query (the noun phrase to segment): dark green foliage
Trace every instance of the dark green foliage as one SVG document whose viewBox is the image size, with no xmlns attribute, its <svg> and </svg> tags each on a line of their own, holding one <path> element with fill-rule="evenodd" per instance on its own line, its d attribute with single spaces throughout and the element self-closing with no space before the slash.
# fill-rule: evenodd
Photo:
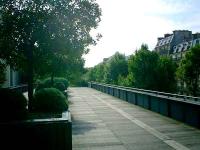
<svg viewBox="0 0 200 150">
<path fill-rule="evenodd" d="M 175 76 L 176 64 L 169 58 L 165 57 L 161 57 L 155 52 L 149 51 L 147 45 L 143 44 L 139 50 L 134 54 L 129 56 L 128 63 L 125 56 L 117 52 L 111 57 L 106 60 L 102 63 L 99 64 L 92 68 L 89 68 L 85 76 L 88 81 L 93 81 L 102 82 L 121 85 L 152 90 L 156 90 L 166 92 L 176 92 L 176 83 Z"/>
<path fill-rule="evenodd" d="M 148 46 L 144 45 L 142 45 L 140 49 L 136 52 L 136 54 L 131 56 L 129 59 L 129 65 L 128 63 L 129 69 L 129 77 L 132 76 L 130 81 L 132 82 L 134 87 L 145 89 L 161 91 L 166 92 L 176 92 L 176 84 L 175 77 L 176 65 L 170 58 L 166 57 L 161 57 L 155 52 L 150 51 L 148 50 Z"/>
<path fill-rule="evenodd" d="M 105 80 L 107 83 L 118 84 L 118 77 L 121 76 L 126 77 L 128 74 L 128 65 L 125 55 L 121 54 L 118 52 L 116 52 L 108 61 L 106 64 L 105 69 L 106 73 L 105 71 Z"/>
<path fill-rule="evenodd" d="M 33 88 L 32 87 L 34 77 L 33 72 L 39 76 L 48 75 L 52 77 L 65 74 L 74 70 L 74 66 L 79 65 L 83 62 L 81 58 L 83 54 L 88 53 L 88 45 L 95 45 L 98 38 L 94 38 L 90 35 L 90 31 L 96 28 L 100 21 L 101 11 L 95 0 L 72 0 L 26 0 L 19 1 L 13 0 L 2 0 L 0 3 L 0 54 L 0 58 L 4 60 L 6 64 L 7 64 L 18 70 L 22 70 L 28 74 L 29 94 L 29 102 L 31 102 Z"/>
<path fill-rule="evenodd" d="M 51 78 L 46 78 L 43 82 L 44 86 L 47 87 L 55 87 L 53 86 L 57 83 L 63 83 L 66 89 L 69 87 L 69 81 L 67 79 L 60 77 L 54 77 L 53 81 L 54 85 L 52 86 Z"/>
<path fill-rule="evenodd" d="M 68 102 L 65 96 L 62 92 L 57 89 L 53 88 L 45 88 L 38 91 L 34 94 L 33 106 L 33 110 L 34 112 L 51 113 L 61 113 L 68 110 Z"/>
<path fill-rule="evenodd" d="M 69 81 L 66 79 L 61 77 L 57 77 L 54 79 L 54 83 L 63 83 L 65 87 L 66 90 L 69 86 Z"/>
<path fill-rule="evenodd" d="M 81 87 L 87 87 L 88 86 L 88 82 L 85 80 L 83 79 L 77 82 L 76 83 L 74 86 Z"/>
<path fill-rule="evenodd" d="M 157 82 L 155 81 L 156 79 L 157 73 L 156 69 L 159 59 L 159 57 L 157 53 L 149 51 L 145 46 L 141 46 L 141 49 L 137 51 L 137 53 L 129 59 L 129 73 L 131 73 L 134 79 L 134 86 L 138 88 L 149 89 L 154 90 L 158 90 L 157 87 Z"/>
<path fill-rule="evenodd" d="M 178 69 L 176 73 L 178 78 L 180 82 L 184 83 L 184 82 L 186 83 L 187 91 L 188 91 L 190 95 L 196 96 L 200 95 L 200 81 L 199 83 L 200 77 L 200 45 L 197 45 L 189 50 L 186 54 L 184 59 L 183 59 L 179 65 Z"/>
<path fill-rule="evenodd" d="M 132 80 L 132 76 L 129 74 L 129 75 L 125 77 L 121 76 L 118 77 L 118 85 L 129 87 L 133 86 Z"/>
<path fill-rule="evenodd" d="M 157 86 L 159 91 L 170 92 L 176 92 L 176 83 L 175 74 L 177 67 L 175 63 L 170 59 L 172 58 L 166 57 L 160 57 L 157 65 L 156 72 L 157 72 L 157 76 L 155 80 L 156 83 L 157 81 Z"/>
<path fill-rule="evenodd" d="M 89 68 L 87 74 L 86 72 L 85 77 L 86 81 L 93 81 L 109 83 L 118 84 L 118 79 L 120 76 L 124 78 L 128 75 L 128 66 L 127 62 L 126 57 L 125 55 L 121 54 L 118 52 L 115 53 L 115 54 L 103 62 L 99 64 L 92 68 Z"/>
<path fill-rule="evenodd" d="M 54 85 L 54 89 L 55 88 L 63 92 L 67 89 L 66 88 L 64 84 L 65 83 L 60 82 L 56 82 Z"/>
<path fill-rule="evenodd" d="M 5 79 L 5 64 L 0 61 L 0 88 L 3 83 L 4 83 Z"/>
<path fill-rule="evenodd" d="M 47 88 L 44 83 L 40 81 L 40 82 L 37 83 L 35 88 L 35 92 L 36 92 L 41 89 L 46 88 Z"/>
<path fill-rule="evenodd" d="M 67 79 L 60 77 L 55 77 L 53 83 L 54 83 L 52 87 L 51 79 L 49 78 L 44 79 L 44 80 L 37 83 L 36 90 L 37 91 L 44 88 L 49 88 L 53 87 L 59 89 L 61 91 L 67 90 L 67 89 L 69 85 L 69 81 Z"/>
<path fill-rule="evenodd" d="M 25 97 L 22 94 L 9 89 L 5 89 L 4 88 L 0 89 L 0 121 L 8 121 L 19 120 L 26 119 L 27 115 L 27 101 Z"/>
</svg>

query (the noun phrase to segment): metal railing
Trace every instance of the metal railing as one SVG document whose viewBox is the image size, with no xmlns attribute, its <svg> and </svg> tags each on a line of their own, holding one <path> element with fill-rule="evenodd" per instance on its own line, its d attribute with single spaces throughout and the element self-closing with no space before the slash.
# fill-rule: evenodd
<svg viewBox="0 0 200 150">
<path fill-rule="evenodd" d="M 173 98 L 178 100 L 187 101 L 191 101 L 200 102 L 200 97 L 196 97 L 184 95 L 169 93 L 157 91 L 142 89 L 130 87 L 121 86 L 110 84 L 101 83 L 95 82 L 91 82 L 92 84 L 96 84 L 109 87 L 114 87 L 120 89 L 124 89 L 131 90 L 137 93 L 143 93 L 147 95 L 156 96 L 160 97 Z"/>
<path fill-rule="evenodd" d="M 180 121 L 196 127 L 200 128 L 200 97 L 195 97 L 183 95 L 168 93 L 156 91 L 127 87 L 108 84 L 104 84 L 95 82 L 89 82 L 89 87 L 113 96 L 119 98 L 119 99 L 135 105 L 137 105 L 144 108 L 161 114 L 166 116 Z"/>
</svg>

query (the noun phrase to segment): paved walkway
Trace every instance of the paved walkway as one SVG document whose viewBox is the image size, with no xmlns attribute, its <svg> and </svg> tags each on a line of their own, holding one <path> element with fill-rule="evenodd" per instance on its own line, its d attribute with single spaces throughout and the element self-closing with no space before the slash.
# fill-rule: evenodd
<svg viewBox="0 0 200 150">
<path fill-rule="evenodd" d="M 89 88 L 70 88 L 69 92 L 70 96 L 70 108 L 72 115 L 73 127 L 72 125 L 73 150 L 171 150 L 175 149 L 180 150 L 200 150 L 200 130 L 194 128 L 156 113 L 128 103 L 111 96 Z"/>
</svg>

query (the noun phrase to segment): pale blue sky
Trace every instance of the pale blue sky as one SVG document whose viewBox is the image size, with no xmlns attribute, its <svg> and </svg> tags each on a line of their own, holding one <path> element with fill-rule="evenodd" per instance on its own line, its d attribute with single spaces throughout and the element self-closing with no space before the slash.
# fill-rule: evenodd
<svg viewBox="0 0 200 150">
<path fill-rule="evenodd" d="M 84 57 L 86 61 L 85 66 L 87 67 L 91 67 L 97 64 L 103 60 L 103 58 L 106 58 L 112 55 L 117 51 L 129 55 L 133 53 L 143 43 L 148 44 L 150 49 L 153 49 L 157 41 L 157 37 L 164 36 L 162 35 L 166 33 L 170 33 L 174 30 L 181 30 L 185 29 L 190 30 L 194 32 L 200 32 L 200 0 L 97 0 L 102 10 L 102 20 L 99 25 L 97 29 L 91 32 L 92 36 L 100 32 L 103 36 L 96 46 L 91 46 L 89 54 Z"/>
</svg>

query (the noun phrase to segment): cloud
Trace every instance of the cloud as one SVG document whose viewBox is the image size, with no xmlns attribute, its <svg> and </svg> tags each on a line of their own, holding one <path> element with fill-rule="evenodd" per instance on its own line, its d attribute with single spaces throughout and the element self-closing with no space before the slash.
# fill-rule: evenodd
<svg viewBox="0 0 200 150">
<path fill-rule="evenodd" d="M 95 65 L 102 61 L 103 59 L 112 55 L 117 51 L 129 55 L 133 53 L 135 49 L 139 48 L 142 43 L 147 43 L 152 50 L 157 42 L 157 37 L 164 36 L 162 35 L 166 33 L 170 33 L 174 30 L 179 29 L 186 29 L 193 30 L 193 28 L 200 31 L 198 20 L 200 19 L 199 11 L 197 3 L 200 3 L 196 0 L 145 0 L 135 1 L 137 0 L 99 0 L 97 1 L 102 9 L 102 21 L 99 25 L 97 32 L 100 32 L 103 36 L 99 43 L 94 47 L 90 47 L 91 50 L 89 54 L 85 56 L 86 62 L 85 66 L 90 67 Z"/>
</svg>

